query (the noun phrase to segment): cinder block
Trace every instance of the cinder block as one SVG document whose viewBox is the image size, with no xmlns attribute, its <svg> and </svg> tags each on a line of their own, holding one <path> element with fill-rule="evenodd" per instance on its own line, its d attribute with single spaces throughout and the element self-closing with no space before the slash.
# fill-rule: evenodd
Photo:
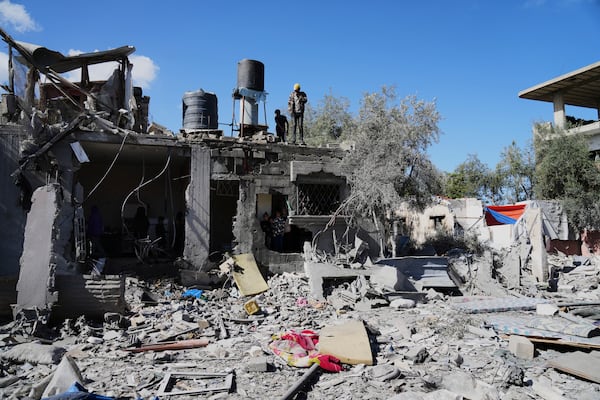
<svg viewBox="0 0 600 400">
<path fill-rule="evenodd" d="M 539 315 L 551 316 L 557 314 L 558 314 L 559 310 L 557 306 L 553 304 L 546 303 L 536 304 L 536 313 Z"/>
<path fill-rule="evenodd" d="M 249 372 L 267 372 L 269 369 L 269 365 L 268 358 L 266 357 L 256 357 L 251 360 L 246 366 L 246 371 Z"/>
<path fill-rule="evenodd" d="M 509 351 L 517 357 L 530 360 L 534 358 L 534 350 L 535 352 L 534 344 L 530 340 L 525 337 L 516 335 L 511 335 L 509 341 Z"/>
</svg>

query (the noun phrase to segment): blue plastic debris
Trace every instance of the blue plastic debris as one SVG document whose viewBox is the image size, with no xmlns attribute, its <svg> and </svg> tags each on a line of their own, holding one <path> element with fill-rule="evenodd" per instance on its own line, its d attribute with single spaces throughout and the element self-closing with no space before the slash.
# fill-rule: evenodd
<svg viewBox="0 0 600 400">
<path fill-rule="evenodd" d="M 80 383 L 76 382 L 68 388 L 66 392 L 61 394 L 49 397 L 44 398 L 41 400 L 116 400 L 112 397 L 110 397 L 89 393 Z"/>
<path fill-rule="evenodd" d="M 187 297 L 191 297 L 199 299 L 202 296 L 203 290 L 197 289 L 187 289 L 182 295 L 183 298 Z"/>
</svg>

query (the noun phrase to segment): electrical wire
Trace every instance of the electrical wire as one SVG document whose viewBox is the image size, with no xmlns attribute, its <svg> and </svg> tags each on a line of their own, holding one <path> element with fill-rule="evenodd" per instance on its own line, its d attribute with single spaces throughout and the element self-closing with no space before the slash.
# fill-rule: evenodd
<svg viewBox="0 0 600 400">
<path fill-rule="evenodd" d="M 128 134 L 129 136 L 129 131 L 127 131 L 123 138 L 122 142 L 119 149 L 108 168 L 104 175 L 89 193 L 83 201 L 82 204 L 86 202 L 102 183 L 105 179 L 112 169 L 118 158 L 123 148 L 126 141 Z"/>
<path fill-rule="evenodd" d="M 168 157 L 164 167 L 156 176 L 149 180 L 139 185 L 135 188 L 127 195 L 122 204 L 121 211 L 121 220 L 124 221 L 124 213 L 124 209 L 127 202 L 132 195 L 137 192 L 139 195 L 139 190 L 157 179 L 167 170 L 170 164 L 171 156 L 171 150 L 169 149 Z M 123 227 L 125 225 L 123 221 Z"/>
</svg>

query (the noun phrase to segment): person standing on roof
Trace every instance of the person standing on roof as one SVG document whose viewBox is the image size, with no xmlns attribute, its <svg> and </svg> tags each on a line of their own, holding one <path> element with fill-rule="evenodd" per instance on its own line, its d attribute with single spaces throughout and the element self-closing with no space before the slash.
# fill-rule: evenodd
<svg viewBox="0 0 600 400">
<path fill-rule="evenodd" d="M 279 109 L 275 109 L 275 115 L 274 119 L 276 124 L 276 133 L 281 142 L 285 142 L 286 140 L 287 135 L 289 126 L 286 116 L 282 115 Z"/>
<path fill-rule="evenodd" d="M 295 144 L 296 140 L 296 132 L 298 128 L 300 136 L 300 145 L 305 145 L 303 135 L 303 120 L 305 105 L 307 102 L 307 97 L 306 93 L 300 90 L 300 84 L 296 83 L 292 92 L 289 97 L 288 104 L 288 109 L 293 119 L 294 124 L 293 129 L 293 135 L 292 144 Z"/>
</svg>

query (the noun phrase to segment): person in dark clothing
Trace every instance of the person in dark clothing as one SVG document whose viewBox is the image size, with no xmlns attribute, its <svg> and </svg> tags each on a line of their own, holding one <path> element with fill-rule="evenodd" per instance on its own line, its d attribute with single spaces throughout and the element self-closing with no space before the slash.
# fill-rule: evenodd
<svg viewBox="0 0 600 400">
<path fill-rule="evenodd" d="M 287 116 L 282 115 L 279 109 L 275 109 L 275 115 L 274 119 L 276 124 L 276 133 L 281 142 L 285 142 L 286 140 L 287 135 L 289 127 L 288 121 L 286 117 Z"/>
<path fill-rule="evenodd" d="M 175 220 L 175 232 L 174 247 L 174 251 L 176 256 L 180 256 L 183 254 L 185 241 L 185 217 L 183 212 L 179 211 L 176 215 Z"/>
<path fill-rule="evenodd" d="M 263 218 L 260 223 L 261 229 L 264 233 L 265 239 L 265 246 L 269 249 L 271 248 L 272 236 L 272 223 L 270 219 L 269 215 L 266 211 L 263 215 Z"/>
<path fill-rule="evenodd" d="M 283 242 L 285 230 L 285 220 L 282 216 L 280 211 L 275 211 L 275 217 L 272 224 L 273 235 L 272 244 L 272 249 L 279 252 L 283 252 Z"/>
<path fill-rule="evenodd" d="M 100 258 L 105 257 L 105 252 L 101 242 L 101 237 L 104 232 L 103 218 L 97 205 L 93 205 L 91 209 L 90 215 L 88 221 L 87 232 L 91 245 L 91 256 L 94 258 Z"/>
<path fill-rule="evenodd" d="M 134 218 L 133 225 L 133 231 L 135 239 L 140 239 L 147 238 L 148 236 L 149 222 L 148 218 L 146 214 L 146 209 L 140 205 L 137 209 L 136 214 Z"/>
<path fill-rule="evenodd" d="M 288 110 L 293 119 L 294 124 L 293 131 L 293 135 L 292 144 L 295 144 L 296 140 L 296 132 L 298 129 L 300 136 L 300 145 L 305 145 L 303 134 L 303 122 L 305 107 L 306 102 L 307 104 L 307 97 L 306 93 L 300 90 L 300 84 L 296 83 L 292 92 L 289 97 L 288 104 Z"/>
<path fill-rule="evenodd" d="M 157 223 L 155 229 L 155 237 L 160 240 L 156 244 L 163 250 L 166 246 L 167 240 L 166 229 L 164 223 L 164 218 L 163 216 L 159 216 L 157 220 Z"/>
</svg>

